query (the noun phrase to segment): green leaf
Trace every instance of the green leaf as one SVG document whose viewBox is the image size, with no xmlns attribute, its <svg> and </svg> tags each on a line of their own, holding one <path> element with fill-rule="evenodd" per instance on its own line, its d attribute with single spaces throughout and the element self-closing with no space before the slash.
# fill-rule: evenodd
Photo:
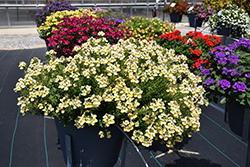
<svg viewBox="0 0 250 167">
<path fill-rule="evenodd" d="M 225 91 L 221 89 L 217 90 L 223 94 L 225 94 Z"/>
<path fill-rule="evenodd" d="M 226 97 L 223 97 L 220 102 L 222 104 L 226 103 Z"/>
<path fill-rule="evenodd" d="M 215 90 L 215 86 L 213 85 L 209 87 L 211 90 Z"/>
</svg>

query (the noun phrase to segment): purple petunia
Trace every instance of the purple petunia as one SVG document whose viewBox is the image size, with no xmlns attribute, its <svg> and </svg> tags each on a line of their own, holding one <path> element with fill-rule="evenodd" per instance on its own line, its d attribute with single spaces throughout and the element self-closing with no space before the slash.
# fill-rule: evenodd
<svg viewBox="0 0 250 167">
<path fill-rule="evenodd" d="M 230 82 L 228 80 L 224 79 L 223 79 L 217 83 L 225 90 L 230 87 Z"/>
<path fill-rule="evenodd" d="M 239 56 L 235 55 L 230 55 L 228 56 L 229 64 L 235 64 L 239 62 Z"/>
<path fill-rule="evenodd" d="M 50 4 L 48 4 L 41 9 L 37 9 L 36 12 L 34 19 L 38 28 L 40 25 L 46 21 L 46 16 L 48 16 L 52 14 L 50 13 L 54 13 L 58 11 L 69 10 L 69 11 L 73 10 L 77 10 L 78 8 L 74 6 L 73 7 L 70 3 L 63 1 L 54 1 Z"/>
<path fill-rule="evenodd" d="M 210 78 L 211 79 L 206 79 L 205 81 L 207 86 L 208 85 L 213 84 L 214 83 L 214 79 Z"/>
<path fill-rule="evenodd" d="M 244 83 L 240 82 L 236 82 L 233 86 L 234 90 L 234 92 L 238 92 L 239 91 L 244 92 L 247 88 L 247 87 Z"/>
<path fill-rule="evenodd" d="M 215 55 L 216 55 L 215 60 L 222 59 L 226 57 L 226 55 L 224 53 L 220 52 L 216 52 Z"/>
<path fill-rule="evenodd" d="M 210 73 L 209 69 L 204 69 L 201 71 L 201 75 L 210 75 Z"/>
</svg>

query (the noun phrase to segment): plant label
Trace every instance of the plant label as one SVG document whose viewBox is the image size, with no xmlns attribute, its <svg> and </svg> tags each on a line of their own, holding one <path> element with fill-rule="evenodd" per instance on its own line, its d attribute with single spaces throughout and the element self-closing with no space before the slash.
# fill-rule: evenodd
<svg viewBox="0 0 250 167">
<path fill-rule="evenodd" d="M 194 7 L 192 6 L 187 10 L 189 11 L 193 10 Z"/>
<path fill-rule="evenodd" d="M 171 7 L 175 7 L 176 3 L 173 3 L 169 6 Z"/>
</svg>

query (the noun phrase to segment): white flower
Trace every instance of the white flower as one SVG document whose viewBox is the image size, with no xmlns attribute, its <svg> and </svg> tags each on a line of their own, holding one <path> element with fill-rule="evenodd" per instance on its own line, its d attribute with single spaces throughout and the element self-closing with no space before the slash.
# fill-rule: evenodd
<svg viewBox="0 0 250 167">
<path fill-rule="evenodd" d="M 98 34 L 98 36 L 104 36 L 106 34 L 102 31 L 99 31 Z"/>
</svg>

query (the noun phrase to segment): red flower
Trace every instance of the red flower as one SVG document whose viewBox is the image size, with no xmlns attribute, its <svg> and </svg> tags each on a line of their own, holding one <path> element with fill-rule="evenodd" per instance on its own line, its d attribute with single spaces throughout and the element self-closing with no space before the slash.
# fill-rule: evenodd
<svg viewBox="0 0 250 167">
<path fill-rule="evenodd" d="M 202 55 L 202 51 L 199 49 L 194 49 L 196 50 L 190 49 L 190 52 L 196 54 L 194 55 L 200 56 L 201 53 Z"/>
</svg>

